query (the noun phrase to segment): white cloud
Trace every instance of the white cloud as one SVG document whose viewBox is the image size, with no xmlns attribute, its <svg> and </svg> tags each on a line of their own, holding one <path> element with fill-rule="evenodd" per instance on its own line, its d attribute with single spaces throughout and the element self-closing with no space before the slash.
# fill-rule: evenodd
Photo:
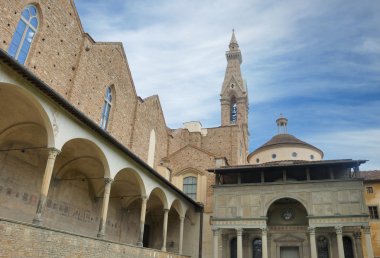
<svg viewBox="0 0 380 258">
<path fill-rule="evenodd" d="M 368 139 L 359 137 L 360 131 L 354 119 L 350 118 L 350 114 L 360 117 L 363 124 L 372 124 L 372 129 L 364 129 L 375 135 L 380 125 L 377 119 L 369 122 L 362 119 L 377 116 L 375 111 L 371 117 L 366 114 L 371 110 L 363 108 L 358 109 L 349 104 L 367 92 L 372 96 L 380 95 L 379 86 L 380 59 L 373 57 L 380 53 L 378 26 L 380 19 L 377 11 L 380 6 L 376 1 L 333 0 L 329 1 L 316 0 L 308 1 L 300 0 L 278 1 L 242 0 L 174 1 L 170 0 L 148 1 L 133 0 L 129 1 L 93 1 L 89 6 L 88 1 L 76 0 L 77 5 L 84 27 L 96 41 L 121 41 L 124 45 L 138 94 L 144 98 L 154 94 L 159 95 L 167 123 L 171 128 L 181 127 L 183 122 L 200 120 L 204 126 L 218 126 L 220 117 L 219 95 L 223 80 L 226 63 L 224 54 L 227 50 L 232 28 L 236 28 L 236 34 L 243 57 L 242 72 L 248 82 L 251 116 L 250 126 L 253 138 L 271 129 L 258 126 L 260 115 L 253 113 L 261 105 L 269 105 L 273 108 L 265 116 L 274 116 L 284 111 L 282 103 L 289 98 L 294 98 L 293 116 L 305 110 L 327 114 L 311 126 L 315 130 L 328 124 L 346 124 L 351 130 L 356 149 L 364 151 L 358 156 L 380 161 L 365 149 L 369 146 L 374 150 Z M 331 148 L 326 140 L 325 153 L 334 153 L 341 158 L 351 157 L 347 151 L 347 140 L 338 132 L 323 131 L 320 139 L 331 139 Z M 334 100 L 327 98 L 316 106 L 310 106 L 303 98 L 330 96 L 332 92 L 345 93 L 344 97 Z M 380 104 L 371 102 L 372 110 L 380 109 Z M 329 102 L 340 102 L 346 98 L 353 98 L 334 106 Z M 295 136 L 304 134 L 304 132 L 294 132 Z M 371 101 L 362 99 L 364 104 Z M 343 142 L 340 146 L 337 139 Z"/>
<path fill-rule="evenodd" d="M 374 128 L 376 129 L 370 129 L 354 131 L 345 131 L 329 133 L 325 133 L 321 135 L 317 135 L 311 136 L 313 143 L 325 152 L 325 159 L 342 159 L 351 158 L 356 160 L 359 159 L 369 160 L 367 163 L 361 166 L 361 170 L 372 170 L 379 169 L 380 165 L 379 155 L 380 151 L 380 129 Z"/>
</svg>

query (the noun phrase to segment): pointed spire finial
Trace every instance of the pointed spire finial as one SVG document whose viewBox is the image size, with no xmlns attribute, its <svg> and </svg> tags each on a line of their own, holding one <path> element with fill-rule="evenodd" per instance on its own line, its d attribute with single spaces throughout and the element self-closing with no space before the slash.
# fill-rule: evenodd
<svg viewBox="0 0 380 258">
<path fill-rule="evenodd" d="M 233 27 L 232 32 L 232 34 L 229 46 L 230 50 L 237 50 L 239 49 L 239 45 L 238 45 L 235 35 L 235 31 Z"/>
</svg>

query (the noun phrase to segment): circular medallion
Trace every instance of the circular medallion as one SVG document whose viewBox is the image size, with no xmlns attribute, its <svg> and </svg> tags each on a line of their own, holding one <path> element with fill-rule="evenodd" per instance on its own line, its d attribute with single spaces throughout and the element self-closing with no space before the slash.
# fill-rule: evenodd
<svg viewBox="0 0 380 258">
<path fill-rule="evenodd" d="M 294 218 L 294 214 L 292 210 L 291 209 L 287 209 L 283 211 L 282 214 L 282 218 L 287 221 L 292 220 Z"/>
</svg>

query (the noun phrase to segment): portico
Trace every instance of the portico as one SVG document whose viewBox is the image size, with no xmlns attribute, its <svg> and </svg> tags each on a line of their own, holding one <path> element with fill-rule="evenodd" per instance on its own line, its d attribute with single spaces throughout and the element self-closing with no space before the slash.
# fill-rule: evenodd
<svg viewBox="0 0 380 258">
<path fill-rule="evenodd" d="M 253 257 L 274 258 L 298 257 L 302 258 L 337 257 L 341 258 L 350 257 L 363 257 L 363 248 L 370 258 L 372 251 L 369 235 L 368 216 L 363 201 L 361 179 L 355 178 L 354 172 L 356 166 L 364 161 L 341 160 L 343 161 L 322 161 L 281 164 L 251 165 L 247 166 L 216 168 L 217 183 L 214 187 L 214 217 L 212 222 L 214 230 L 214 257 L 231 258 Z M 322 179 L 322 171 L 330 171 L 328 178 Z M 269 182 L 261 181 L 261 177 L 256 174 L 264 174 L 264 178 L 270 178 Z M 280 179 L 272 180 L 276 175 L 278 171 L 282 171 Z M 255 182 L 255 178 L 260 178 L 260 182 Z M 292 175 L 291 181 L 286 175 Z"/>
</svg>

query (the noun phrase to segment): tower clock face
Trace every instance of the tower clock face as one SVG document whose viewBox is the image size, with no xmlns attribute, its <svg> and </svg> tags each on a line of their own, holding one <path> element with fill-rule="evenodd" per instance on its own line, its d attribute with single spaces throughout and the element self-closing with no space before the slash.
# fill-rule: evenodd
<svg viewBox="0 0 380 258">
<path fill-rule="evenodd" d="M 283 211 L 281 215 L 284 220 L 288 221 L 293 219 L 294 218 L 294 214 L 293 210 L 289 209 L 287 209 Z"/>
</svg>

